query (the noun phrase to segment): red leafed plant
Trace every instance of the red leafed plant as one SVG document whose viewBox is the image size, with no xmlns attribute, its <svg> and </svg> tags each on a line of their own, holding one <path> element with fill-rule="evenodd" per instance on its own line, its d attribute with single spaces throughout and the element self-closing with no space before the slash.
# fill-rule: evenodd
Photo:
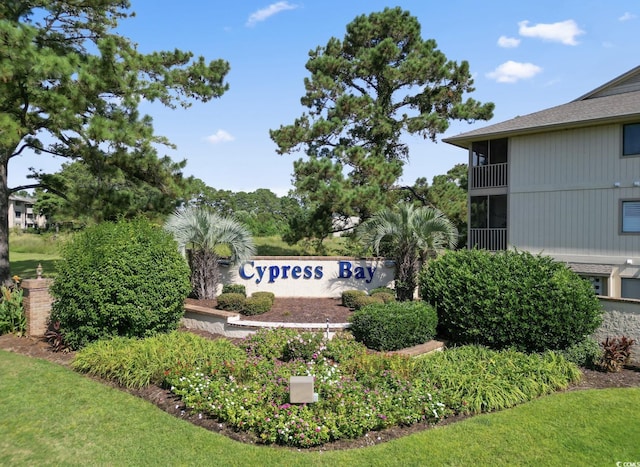
<svg viewBox="0 0 640 467">
<path fill-rule="evenodd" d="M 625 364 L 629 363 L 631 355 L 631 347 L 635 344 L 635 340 L 628 338 L 625 335 L 620 337 L 608 337 L 603 341 L 600 344 L 603 350 L 603 354 L 598 365 L 602 371 L 611 372 L 619 372 Z"/>
<path fill-rule="evenodd" d="M 60 329 L 60 322 L 56 321 L 55 323 L 52 323 L 49 329 L 45 334 L 45 338 L 52 348 L 53 352 L 68 352 L 71 350 L 69 346 L 65 342 L 63 334 Z"/>
</svg>

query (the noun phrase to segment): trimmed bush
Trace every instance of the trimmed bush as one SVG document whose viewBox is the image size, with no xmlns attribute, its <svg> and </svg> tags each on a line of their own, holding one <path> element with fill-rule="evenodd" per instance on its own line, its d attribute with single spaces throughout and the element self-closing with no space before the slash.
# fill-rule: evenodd
<svg viewBox="0 0 640 467">
<path fill-rule="evenodd" d="M 216 308 L 227 311 L 242 311 L 245 305 L 245 301 L 248 299 L 243 294 L 239 293 L 221 293 L 217 298 L 217 304 Z"/>
<path fill-rule="evenodd" d="M 246 289 L 244 285 L 240 284 L 226 284 L 224 285 L 223 286 L 222 292 L 223 294 L 230 293 L 237 293 L 241 294 L 246 297 Z"/>
<path fill-rule="evenodd" d="M 384 298 L 383 300 L 382 294 L 378 294 L 374 296 L 362 295 L 353 297 L 351 309 L 355 310 L 359 310 L 365 306 L 372 304 L 381 303 L 385 303 Z"/>
<path fill-rule="evenodd" d="M 386 294 L 390 294 L 395 297 L 395 293 L 393 289 L 388 287 L 379 287 L 373 289 L 369 291 L 369 295 L 372 296 L 382 293 Z"/>
<path fill-rule="evenodd" d="M 379 292 L 373 295 L 372 296 L 372 297 L 381 299 L 384 303 L 388 303 L 396 301 L 396 296 L 392 293 L 383 292 Z"/>
<path fill-rule="evenodd" d="M 91 227 L 75 235 L 61 250 L 62 259 L 57 266 L 58 273 L 50 290 L 54 300 L 50 319 L 52 323 L 59 322 L 63 338 L 72 349 L 78 349 L 98 339 L 117 336 L 128 337 L 145 337 L 177 329 L 184 312 L 184 301 L 191 289 L 188 266 L 171 235 L 142 218 L 131 221 L 121 220 L 115 223 L 107 222 Z"/>
<path fill-rule="evenodd" d="M 374 304 L 368 305 L 355 312 L 351 318 L 350 330 L 357 341 L 361 342 L 368 348 L 381 351 L 391 351 L 409 347 L 428 342 L 436 335 L 437 315 L 433 307 L 422 301 L 408 301 L 383 304 Z"/>
<path fill-rule="evenodd" d="M 275 300 L 275 294 L 271 292 L 265 291 L 259 291 L 257 292 L 253 292 L 251 296 L 256 298 L 260 297 L 264 297 L 268 298 L 271 302 L 272 306 Z"/>
<path fill-rule="evenodd" d="M 508 251 L 493 253 L 481 250 L 461 250 L 448 252 L 430 261 L 420 274 L 419 284 L 422 298 L 436 308 L 442 332 L 452 341 L 461 344 L 480 344 L 496 349 L 511 348 L 526 352 L 539 352 L 547 350 L 564 350 L 582 341 L 596 330 L 602 321 L 602 310 L 591 284 L 574 273 L 565 265 L 550 258 L 524 252 Z"/>
<path fill-rule="evenodd" d="M 354 301 L 356 297 L 360 297 L 368 295 L 364 291 L 360 290 L 347 290 L 342 292 L 341 299 L 342 297 L 342 305 L 351 309 L 355 309 L 355 305 Z"/>
<path fill-rule="evenodd" d="M 565 359 L 581 367 L 592 369 L 596 368 L 597 364 L 601 359 L 603 352 L 601 347 L 597 341 L 590 337 L 588 337 L 581 342 L 575 344 L 566 349 L 559 352 Z"/>
<path fill-rule="evenodd" d="M 243 315 L 250 316 L 257 315 L 268 312 L 272 308 L 273 300 L 269 296 L 253 294 L 251 297 L 247 297 L 244 302 L 241 312 Z"/>
</svg>

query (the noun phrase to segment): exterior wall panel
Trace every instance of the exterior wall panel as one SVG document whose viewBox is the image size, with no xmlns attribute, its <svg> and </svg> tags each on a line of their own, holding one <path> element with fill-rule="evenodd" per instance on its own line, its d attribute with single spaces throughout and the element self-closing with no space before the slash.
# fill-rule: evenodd
<svg viewBox="0 0 640 467">
<path fill-rule="evenodd" d="M 617 263 L 623 258 L 640 258 L 640 235 L 619 235 L 620 199 L 640 198 L 640 187 L 635 187 L 632 182 L 640 180 L 640 157 L 621 158 L 621 132 L 619 124 L 603 126 L 553 132 L 542 135 L 516 137 L 511 139 L 510 155 L 510 245 L 521 249 L 570 259 L 582 256 L 598 256 Z"/>
</svg>

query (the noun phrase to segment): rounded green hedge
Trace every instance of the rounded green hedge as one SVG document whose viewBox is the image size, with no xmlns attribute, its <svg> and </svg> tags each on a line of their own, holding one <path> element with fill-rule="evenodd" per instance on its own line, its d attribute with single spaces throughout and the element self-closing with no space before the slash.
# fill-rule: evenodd
<svg viewBox="0 0 640 467">
<path fill-rule="evenodd" d="M 273 299 L 268 296 L 262 295 L 257 295 L 254 293 L 251 297 L 247 297 L 244 301 L 244 303 L 241 310 L 240 310 L 243 315 L 250 316 L 262 314 L 270 311 L 273 305 Z"/>
<path fill-rule="evenodd" d="M 229 292 L 220 294 L 217 298 L 217 302 L 216 307 L 221 310 L 230 311 L 240 311 L 243 309 L 245 302 L 247 298 L 244 294 L 240 293 Z"/>
<path fill-rule="evenodd" d="M 225 294 L 226 293 L 238 293 L 244 295 L 246 298 L 246 289 L 244 285 L 240 284 L 224 284 L 221 293 Z"/>
<path fill-rule="evenodd" d="M 591 284 L 570 270 L 567 266 L 548 257 L 510 250 L 493 254 L 483 250 L 460 250 L 448 252 L 430 261 L 420 274 L 419 281 L 421 297 L 436 308 L 441 331 L 448 339 L 461 344 L 480 344 L 496 349 L 511 348 L 526 352 L 538 352 L 548 350 L 562 350 L 581 342 L 598 328 L 602 320 L 602 310 Z"/>
<path fill-rule="evenodd" d="M 58 272 L 50 291 L 54 299 L 50 319 L 52 323 L 59 322 L 65 342 L 73 349 L 78 349 L 97 339 L 115 336 L 132 337 L 148 337 L 160 332 L 176 330 L 184 313 L 184 301 L 190 291 L 189 269 L 185 260 L 180 254 L 173 238 L 159 227 L 151 224 L 148 220 L 140 218 L 131 221 L 105 222 L 78 233 L 61 249 L 62 258 L 57 267 Z"/>
<path fill-rule="evenodd" d="M 355 308 L 355 301 L 357 297 L 367 296 L 366 292 L 362 290 L 346 290 L 342 292 L 341 297 L 342 305 L 348 308 L 353 309 Z"/>
<path fill-rule="evenodd" d="M 414 346 L 430 341 L 436 335 L 437 315 L 433 307 L 422 301 L 407 301 L 405 302 L 377 303 L 368 305 L 358 310 L 351 316 L 349 329 L 357 341 L 363 343 L 367 348 L 382 351 L 391 351 Z"/>
</svg>

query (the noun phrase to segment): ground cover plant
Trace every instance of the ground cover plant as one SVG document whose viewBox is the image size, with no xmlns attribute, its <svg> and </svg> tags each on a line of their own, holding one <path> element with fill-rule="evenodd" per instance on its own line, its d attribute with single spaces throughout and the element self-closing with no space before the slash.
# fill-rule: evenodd
<svg viewBox="0 0 640 467">
<path fill-rule="evenodd" d="M 576 367 L 555 354 L 537 358 L 515 352 L 502 357 L 500 352 L 454 349 L 454 357 L 444 360 L 436 355 L 417 359 L 404 356 L 369 352 L 348 333 L 341 333 L 327 342 L 320 333 L 299 332 L 289 329 L 260 330 L 235 347 L 222 339 L 197 345 L 190 340 L 191 353 L 176 350 L 186 346 L 180 332 L 141 341 L 120 339 L 91 344 L 77 354 L 74 368 L 114 381 L 124 386 L 137 386 L 151 382 L 167 385 L 195 413 L 210 417 L 235 429 L 251 433 L 257 442 L 298 447 L 311 447 L 342 439 L 358 438 L 369 432 L 393 426 L 407 426 L 417 423 L 433 424 L 450 414 L 499 410 L 563 388 L 580 376 Z M 319 402 L 309 404 L 290 404 L 289 399 L 289 377 L 312 375 Z M 457 369 L 466 358 L 472 364 L 492 369 L 494 376 L 479 381 L 461 376 Z M 475 393 L 492 402 L 484 405 L 472 404 Z M 457 392 L 452 389 L 461 385 L 469 389 Z M 519 382 L 533 380 L 523 388 Z M 508 375 L 501 380 L 494 375 Z"/>
</svg>

